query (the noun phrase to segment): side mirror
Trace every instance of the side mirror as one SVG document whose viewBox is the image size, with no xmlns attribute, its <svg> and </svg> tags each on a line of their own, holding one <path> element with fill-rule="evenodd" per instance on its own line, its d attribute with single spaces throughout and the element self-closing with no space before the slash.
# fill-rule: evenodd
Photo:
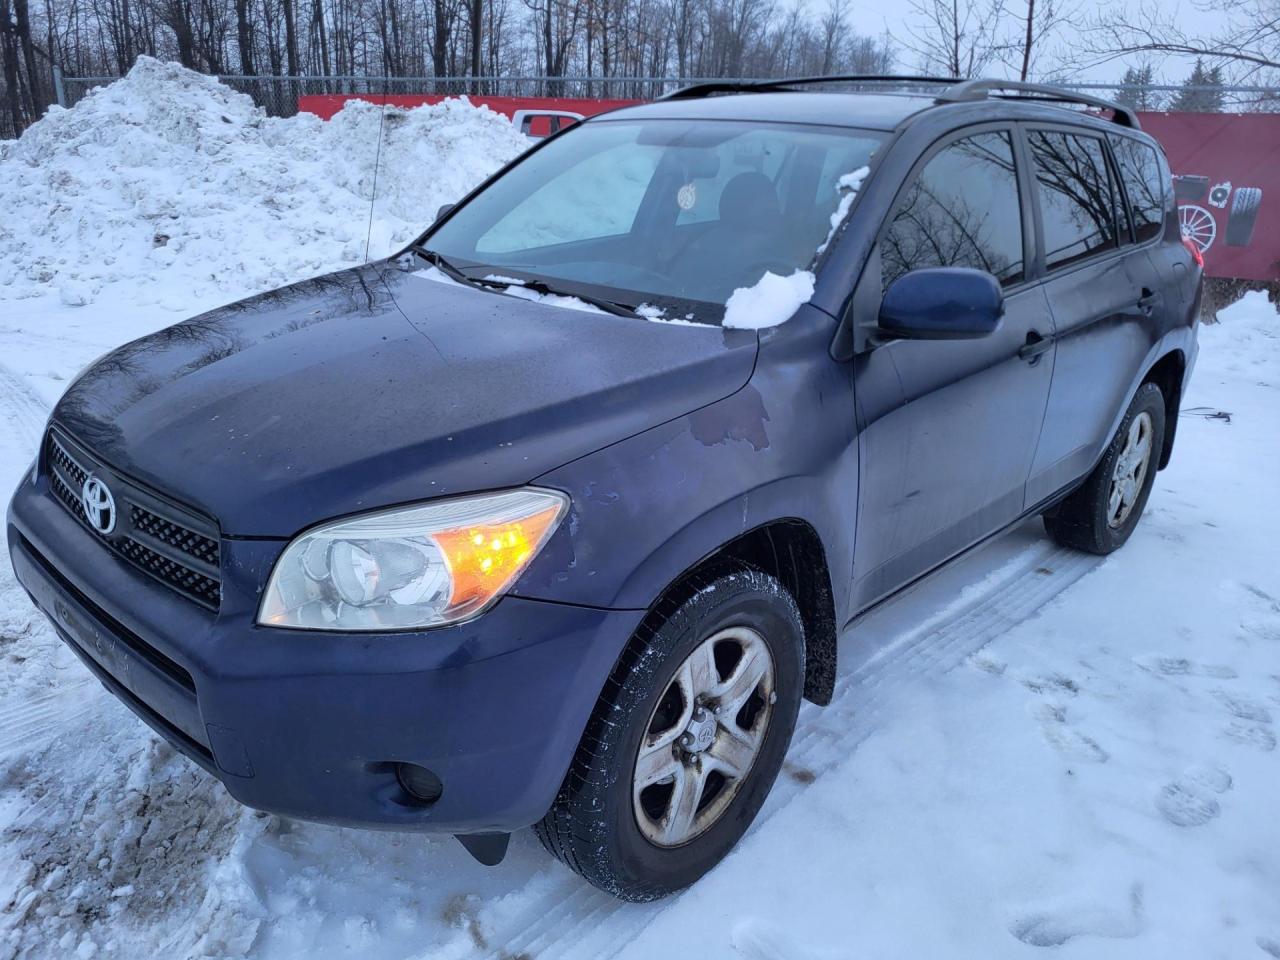
<svg viewBox="0 0 1280 960">
<path fill-rule="evenodd" d="M 912 271 L 894 281 L 884 295 L 879 311 L 878 326 L 881 335 L 907 339 L 972 339 L 989 335 L 997 329 L 1004 312 L 1003 294 L 998 281 L 990 273 L 976 269 L 953 267 L 938 267 Z"/>
<path fill-rule="evenodd" d="M 435 220 L 439 220 L 449 213 L 456 205 L 455 203 L 446 203 L 439 207 L 436 214 Z"/>
</svg>

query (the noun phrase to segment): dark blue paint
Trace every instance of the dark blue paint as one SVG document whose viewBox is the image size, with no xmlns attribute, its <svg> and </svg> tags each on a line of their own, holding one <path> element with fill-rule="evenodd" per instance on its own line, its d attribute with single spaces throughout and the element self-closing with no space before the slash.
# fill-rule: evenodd
<svg viewBox="0 0 1280 960">
<path fill-rule="evenodd" d="M 1123 248 L 1046 277 L 1038 250 L 1031 250 L 1027 282 L 1003 293 L 1003 317 L 985 337 L 947 341 L 873 337 L 863 350 L 831 348 L 878 326 L 882 296 L 864 268 L 892 202 L 921 155 L 942 138 L 974 124 L 1063 121 L 1061 109 L 999 101 L 935 107 L 921 98 L 786 93 L 670 102 L 629 110 L 650 116 L 779 118 L 892 131 L 859 194 L 851 222 L 820 259 L 814 298 L 783 326 L 752 332 L 643 322 L 570 311 L 424 279 L 400 262 L 381 262 L 308 281 L 215 311 L 112 352 L 71 385 L 53 417 L 115 469 L 211 516 L 222 526 L 223 603 L 216 616 L 197 607 L 118 560 L 50 496 L 45 473 L 21 483 L 8 512 L 8 540 L 17 575 L 62 634 L 117 693 L 246 803 L 292 816 L 355 824 L 461 832 L 512 830 L 537 820 L 550 804 L 604 680 L 645 610 L 674 579 L 745 531 L 788 518 L 816 530 L 838 622 L 1068 490 L 1096 464 L 1131 395 L 1156 362 L 1175 354 L 1188 377 L 1196 354 L 1193 305 L 1201 276 L 1179 241 L 1171 206 L 1164 238 Z M 253 622 L 263 584 L 289 537 L 320 520 L 389 505 L 533 482 L 569 493 L 572 513 L 503 601 L 475 621 L 421 633 L 339 636 L 258 628 Z M 922 281 L 908 304 L 887 310 L 918 327 L 948 298 L 991 319 L 991 290 L 955 288 L 943 297 Z M 392 761 L 416 762 L 440 774 L 445 793 L 432 808 L 411 805 L 390 771 Z M 1069 122 L 1106 130 L 1103 121 L 1080 115 Z"/>
</svg>

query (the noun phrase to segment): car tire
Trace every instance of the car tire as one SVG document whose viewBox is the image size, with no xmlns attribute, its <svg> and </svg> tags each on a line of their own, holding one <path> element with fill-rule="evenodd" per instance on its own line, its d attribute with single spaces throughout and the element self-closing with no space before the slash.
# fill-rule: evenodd
<svg viewBox="0 0 1280 960">
<path fill-rule="evenodd" d="M 1232 200 L 1225 233 L 1226 246 L 1239 247 L 1247 246 L 1251 241 L 1262 196 L 1262 189 L 1254 187 L 1241 187 L 1236 190 Z"/>
<path fill-rule="evenodd" d="M 1163 394 L 1156 384 L 1148 382 L 1139 388 L 1100 462 L 1082 485 L 1057 506 L 1044 515 L 1045 530 L 1062 545 L 1100 555 L 1109 554 L 1124 544 L 1136 526 L 1148 500 L 1160 460 L 1165 431 L 1166 408 Z M 1134 452 L 1145 442 L 1145 454 L 1140 463 Z"/>
<path fill-rule="evenodd" d="M 731 850 L 754 819 L 777 777 L 795 726 L 804 680 L 804 627 L 795 599 L 773 576 L 745 567 L 698 580 L 680 599 L 664 601 L 646 617 L 609 677 L 553 806 L 534 830 L 546 849 L 596 887 L 627 901 L 656 900 L 690 885 L 719 862 Z M 729 736 L 730 723 L 735 734 L 756 744 L 741 778 L 721 774 L 722 759 L 739 740 Z M 686 834 L 676 828 L 685 823 L 675 803 L 681 784 L 699 783 L 701 802 Z M 724 695 L 701 700 L 709 709 L 685 704 L 685 693 L 699 674 L 710 682 L 710 670 Z M 663 779 L 639 790 L 644 762 L 684 772 L 668 786 Z M 772 669 L 735 713 L 729 709 L 741 693 L 726 685 L 736 676 L 745 690 L 755 669 Z M 713 709 L 714 739 L 702 744 Z M 671 731 L 679 731 L 668 750 L 662 746 Z M 690 738 L 692 754 L 679 746 L 685 736 Z"/>
</svg>

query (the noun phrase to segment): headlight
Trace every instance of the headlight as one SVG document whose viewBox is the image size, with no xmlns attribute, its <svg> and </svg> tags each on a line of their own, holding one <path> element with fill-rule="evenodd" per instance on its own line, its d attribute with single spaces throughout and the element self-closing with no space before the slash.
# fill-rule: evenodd
<svg viewBox="0 0 1280 960">
<path fill-rule="evenodd" d="M 568 506 L 568 497 L 556 491 L 529 488 L 393 509 L 324 524 L 300 535 L 288 545 L 275 567 L 263 598 L 257 622 L 267 626 L 340 631 L 376 631 L 431 627 L 459 621 L 479 613 L 504 593 L 553 533 Z"/>
</svg>

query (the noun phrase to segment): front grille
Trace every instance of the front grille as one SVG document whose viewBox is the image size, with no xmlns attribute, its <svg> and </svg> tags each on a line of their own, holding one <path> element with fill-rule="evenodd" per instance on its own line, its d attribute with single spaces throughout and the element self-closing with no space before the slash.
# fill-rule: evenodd
<svg viewBox="0 0 1280 960">
<path fill-rule="evenodd" d="M 46 442 L 46 462 L 51 488 L 58 499 L 74 516 L 119 555 L 144 572 L 203 607 L 216 611 L 220 603 L 219 538 L 216 525 L 209 519 L 163 499 L 94 461 L 92 455 L 59 431 L 50 430 Z M 83 505 L 82 490 L 91 473 L 105 480 L 116 502 L 116 528 L 105 537 L 90 525 Z"/>
<path fill-rule="evenodd" d="M 216 580 L 192 570 L 181 563 L 170 559 L 150 549 L 137 540 L 129 538 L 120 543 L 120 552 L 137 566 L 183 593 L 215 610 L 220 602 L 220 583 Z"/>
<path fill-rule="evenodd" d="M 165 518 L 134 504 L 130 511 L 132 525 L 135 530 L 178 549 L 188 555 L 209 565 L 217 566 L 219 562 L 219 546 L 218 541 L 202 535 L 179 524 Z"/>
</svg>

